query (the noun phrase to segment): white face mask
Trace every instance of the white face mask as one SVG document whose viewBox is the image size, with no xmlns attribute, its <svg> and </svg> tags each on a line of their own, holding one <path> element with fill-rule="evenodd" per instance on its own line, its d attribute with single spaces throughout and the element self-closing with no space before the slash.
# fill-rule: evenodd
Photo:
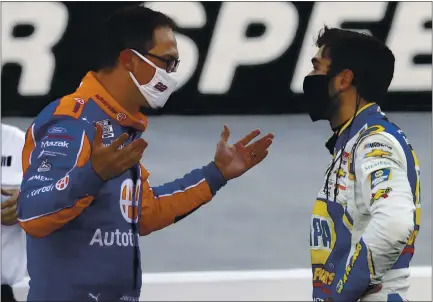
<svg viewBox="0 0 433 302">
<path fill-rule="evenodd" d="M 136 51 L 131 49 L 133 52 L 143 60 L 156 69 L 154 76 L 150 82 L 146 84 L 140 84 L 131 72 L 128 73 L 136 85 L 151 107 L 155 109 L 163 107 L 167 101 L 170 95 L 173 93 L 177 86 L 177 81 L 168 73 L 163 69 L 158 67 L 145 57 Z"/>
</svg>

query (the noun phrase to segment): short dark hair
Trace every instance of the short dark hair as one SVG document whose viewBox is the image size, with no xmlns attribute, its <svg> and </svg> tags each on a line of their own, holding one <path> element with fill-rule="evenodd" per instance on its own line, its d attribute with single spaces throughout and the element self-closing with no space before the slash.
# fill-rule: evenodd
<svg viewBox="0 0 433 302">
<path fill-rule="evenodd" d="M 97 30 L 97 46 L 98 50 L 97 63 L 94 70 L 98 70 L 115 67 L 121 51 L 129 48 L 134 49 L 141 53 L 145 53 L 150 49 L 154 47 L 154 42 L 153 38 L 154 30 L 159 27 L 169 27 L 175 30 L 176 26 L 175 22 L 171 18 L 164 14 L 141 5 L 134 4 L 123 8 L 117 11 L 102 23 Z"/>
<path fill-rule="evenodd" d="M 319 32 L 316 42 L 317 47 L 325 46 L 323 53 L 327 55 L 331 60 L 330 75 L 334 76 L 345 69 L 350 69 L 354 74 L 354 85 L 357 89 L 358 94 L 368 102 L 383 103 L 387 91 L 393 78 L 394 72 L 395 57 L 392 52 L 382 41 L 371 35 L 354 31 L 335 28 L 330 28 L 326 26 Z"/>
</svg>

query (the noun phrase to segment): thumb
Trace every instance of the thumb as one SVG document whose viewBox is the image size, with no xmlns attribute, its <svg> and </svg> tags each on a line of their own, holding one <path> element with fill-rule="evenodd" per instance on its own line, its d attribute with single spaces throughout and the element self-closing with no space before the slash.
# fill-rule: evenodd
<svg viewBox="0 0 433 302">
<path fill-rule="evenodd" d="M 224 127 L 223 131 L 221 135 L 221 139 L 226 142 L 228 141 L 230 135 L 230 131 L 227 125 L 224 125 Z"/>
<path fill-rule="evenodd" d="M 95 127 L 96 129 L 94 138 L 93 143 L 94 146 L 98 146 L 102 145 L 102 137 L 103 133 L 102 126 L 98 123 L 96 123 Z"/>
</svg>

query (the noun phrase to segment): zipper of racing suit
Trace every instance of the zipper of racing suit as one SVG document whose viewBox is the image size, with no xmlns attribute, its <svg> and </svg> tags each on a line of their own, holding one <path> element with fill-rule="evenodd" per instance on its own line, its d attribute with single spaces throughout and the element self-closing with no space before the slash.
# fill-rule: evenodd
<svg viewBox="0 0 433 302">
<path fill-rule="evenodd" d="M 138 164 L 133 166 L 130 170 L 131 170 L 133 185 L 133 199 L 132 216 L 133 218 L 131 222 L 131 227 L 133 235 L 134 240 L 133 241 L 134 252 L 133 253 L 133 290 L 138 289 L 137 282 L 138 277 L 139 255 L 139 243 L 137 225 L 139 221 L 139 217 L 138 216 L 139 212 L 138 210 L 140 193 L 137 194 L 137 186 L 138 178 L 140 174 L 139 172 L 140 166 Z M 131 130 L 132 133 L 129 133 L 132 138 L 131 144 L 136 138 L 138 133 Z M 137 221 L 135 221 L 135 217 L 137 217 Z"/>
</svg>

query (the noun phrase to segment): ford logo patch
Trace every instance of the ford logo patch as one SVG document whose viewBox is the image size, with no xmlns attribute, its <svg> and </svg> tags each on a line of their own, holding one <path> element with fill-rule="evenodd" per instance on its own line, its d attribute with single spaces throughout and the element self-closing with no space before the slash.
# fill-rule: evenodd
<svg viewBox="0 0 433 302">
<path fill-rule="evenodd" d="M 53 134 L 65 133 L 68 131 L 65 128 L 61 127 L 53 127 L 49 129 L 48 132 L 48 133 Z"/>
</svg>

